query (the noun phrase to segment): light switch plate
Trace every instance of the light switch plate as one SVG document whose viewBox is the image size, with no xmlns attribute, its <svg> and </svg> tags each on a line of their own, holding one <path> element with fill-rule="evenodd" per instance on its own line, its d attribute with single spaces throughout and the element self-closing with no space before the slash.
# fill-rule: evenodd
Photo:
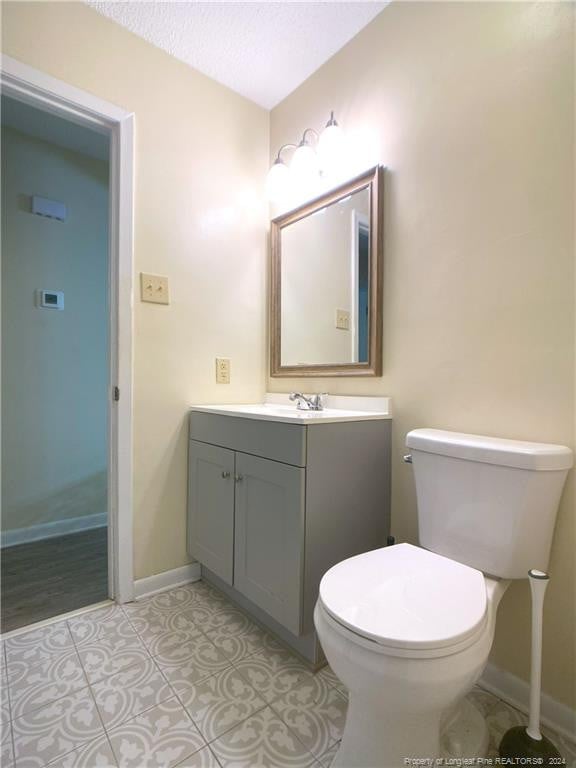
<svg viewBox="0 0 576 768">
<path fill-rule="evenodd" d="M 216 358 L 216 383 L 229 384 L 230 382 L 230 359 L 226 358 Z"/>
<path fill-rule="evenodd" d="M 152 274 L 141 273 L 141 301 L 146 302 L 165 304 L 169 304 L 169 293 L 168 278 L 164 276 L 150 275 Z"/>
<path fill-rule="evenodd" d="M 350 314 L 347 310 L 337 309 L 336 312 L 336 328 L 344 330 L 350 330 Z"/>
</svg>

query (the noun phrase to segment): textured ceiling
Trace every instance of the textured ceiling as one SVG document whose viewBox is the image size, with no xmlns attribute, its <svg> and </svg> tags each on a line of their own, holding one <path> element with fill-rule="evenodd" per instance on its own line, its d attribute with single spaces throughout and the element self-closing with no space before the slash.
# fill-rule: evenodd
<svg viewBox="0 0 576 768">
<path fill-rule="evenodd" d="M 272 108 L 298 86 L 353 37 L 385 7 L 386 2 L 349 2 L 345 1 L 303 2 L 292 0 L 281 2 L 149 2 L 101 2 L 97 0 L 85 0 L 92 8 L 191 66 L 266 108 Z"/>
</svg>

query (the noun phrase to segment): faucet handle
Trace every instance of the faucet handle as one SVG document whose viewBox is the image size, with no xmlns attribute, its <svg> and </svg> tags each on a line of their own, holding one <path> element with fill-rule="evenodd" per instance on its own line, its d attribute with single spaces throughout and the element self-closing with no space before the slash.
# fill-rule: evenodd
<svg viewBox="0 0 576 768">
<path fill-rule="evenodd" d="M 323 410 L 325 397 L 327 397 L 328 393 L 315 393 L 311 399 L 315 409 L 319 410 Z"/>
</svg>

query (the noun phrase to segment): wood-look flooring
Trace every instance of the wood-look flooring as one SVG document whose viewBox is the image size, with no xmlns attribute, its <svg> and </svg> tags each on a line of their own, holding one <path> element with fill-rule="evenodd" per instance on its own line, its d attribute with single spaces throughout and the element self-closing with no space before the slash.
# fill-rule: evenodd
<svg viewBox="0 0 576 768">
<path fill-rule="evenodd" d="M 1 588 L 0 629 L 3 633 L 105 600 L 108 596 L 108 572 L 107 527 L 90 530 L 1 549 Z"/>
</svg>

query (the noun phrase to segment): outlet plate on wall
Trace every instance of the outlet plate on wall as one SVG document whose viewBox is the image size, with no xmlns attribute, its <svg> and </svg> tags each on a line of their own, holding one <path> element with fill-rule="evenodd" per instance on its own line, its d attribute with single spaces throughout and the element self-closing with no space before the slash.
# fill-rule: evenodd
<svg viewBox="0 0 576 768">
<path fill-rule="evenodd" d="M 350 314 L 347 310 L 337 309 L 336 312 L 336 328 L 343 330 L 350 330 Z"/>
<path fill-rule="evenodd" d="M 230 359 L 226 358 L 216 358 L 216 383 L 229 384 L 230 382 Z"/>
<path fill-rule="evenodd" d="M 169 304 L 169 294 L 168 277 L 153 275 L 145 273 L 140 273 L 141 293 L 141 301 L 146 302 L 165 304 Z"/>
</svg>

